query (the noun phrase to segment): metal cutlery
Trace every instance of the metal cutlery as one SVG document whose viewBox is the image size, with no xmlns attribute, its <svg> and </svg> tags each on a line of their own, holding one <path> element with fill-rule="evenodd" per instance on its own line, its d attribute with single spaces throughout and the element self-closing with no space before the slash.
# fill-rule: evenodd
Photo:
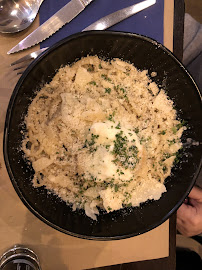
<svg viewBox="0 0 202 270">
<path fill-rule="evenodd" d="M 76 13 L 80 13 L 85 7 L 84 5 L 88 4 L 93 0 L 71 0 L 66 6 L 61 9 L 54 15 L 19 43 L 8 52 L 8 54 L 14 53 L 27 48 L 35 45 L 42 41 L 54 33 L 68 21 L 68 22 L 74 18 Z M 146 0 L 136 4 L 132 5 L 126 8 L 119 10 L 104 17 L 82 30 L 82 31 L 95 30 L 102 30 L 106 29 L 131 16 L 155 4 L 157 0 Z M 70 12 L 70 7 L 74 8 Z M 68 15 L 69 11 L 72 15 Z M 68 6 L 72 4 L 73 6 Z"/>
<path fill-rule="evenodd" d="M 89 26 L 82 31 L 95 30 L 103 30 L 108 28 L 114 25 L 131 16 L 153 5 L 156 3 L 156 0 L 146 0 L 141 2 L 122 9 L 108 15 L 102 18 Z"/>
<path fill-rule="evenodd" d="M 25 29 L 30 26 L 35 19 L 41 5 L 44 0 L 16 0 L 18 1 L 10 0 L 0 0 L 0 32 L 5 33 L 13 33 L 21 31 Z"/>
<path fill-rule="evenodd" d="M 94 0 L 72 0 L 62 8 L 51 17 L 45 22 L 19 43 L 8 52 L 8 54 L 14 53 L 30 47 L 37 44 L 51 36 L 63 26 L 67 23 L 68 23 L 80 13 L 84 10 L 86 6 L 92 2 Z"/>
<path fill-rule="evenodd" d="M 156 0 L 147 0 L 117 11 L 106 16 L 100 19 L 86 28 L 81 31 L 85 31 L 94 30 L 104 30 L 114 25 L 127 18 L 156 3 Z M 43 48 L 39 50 L 38 50 L 27 55 L 23 57 L 12 63 L 10 65 L 16 67 L 12 70 L 21 70 L 17 72 L 17 75 L 23 73 L 22 69 L 26 67 L 30 62 L 30 61 L 34 59 L 48 48 Z M 21 65 L 18 64 L 23 64 Z"/>
</svg>

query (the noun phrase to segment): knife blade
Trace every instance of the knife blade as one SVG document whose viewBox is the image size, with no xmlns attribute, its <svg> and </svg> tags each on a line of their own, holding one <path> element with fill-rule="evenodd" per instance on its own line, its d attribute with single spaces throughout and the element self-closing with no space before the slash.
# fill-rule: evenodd
<svg viewBox="0 0 202 270">
<path fill-rule="evenodd" d="M 135 4 L 112 13 L 100 19 L 84 29 L 81 31 L 100 30 L 104 30 L 114 25 L 131 16 L 155 4 L 157 0 L 146 0 L 136 4 Z M 39 27 L 28 36 L 9 51 L 6 53 L 9 54 L 14 53 L 23 50 L 32 46 L 36 45 L 37 43 L 32 42 L 32 39 L 28 40 L 26 47 L 24 46 L 23 45 L 23 41 L 28 39 L 30 36 L 35 35 L 36 32 L 42 25 Z"/>
<path fill-rule="evenodd" d="M 83 33 L 83 31 L 96 30 L 104 30 L 114 25 L 131 16 L 153 5 L 156 3 L 156 0 L 146 0 L 144 1 L 130 6 L 117 11 L 106 16 L 100 19 L 94 23 L 82 30 Z"/>
<path fill-rule="evenodd" d="M 51 17 L 34 31 L 24 39 L 21 41 L 6 54 L 9 54 L 14 53 L 30 47 L 39 43 L 49 37 L 57 31 L 63 26 L 67 23 L 68 23 L 74 18 L 81 12 L 85 9 L 85 7 L 93 1 L 94 0 L 72 0 L 62 8 Z"/>
</svg>

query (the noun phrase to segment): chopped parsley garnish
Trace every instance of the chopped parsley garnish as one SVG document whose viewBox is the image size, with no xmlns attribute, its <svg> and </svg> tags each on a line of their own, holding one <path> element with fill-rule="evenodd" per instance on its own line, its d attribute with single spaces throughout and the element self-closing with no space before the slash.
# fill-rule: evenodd
<svg viewBox="0 0 202 270">
<path fill-rule="evenodd" d="M 124 193 L 125 199 L 123 202 L 125 203 L 126 201 L 128 204 L 128 200 L 131 199 L 132 195 L 130 193 L 126 192 Z"/>
<path fill-rule="evenodd" d="M 110 94 L 111 92 L 111 88 L 105 88 L 105 93 L 106 93 Z"/>
<path fill-rule="evenodd" d="M 164 130 L 160 132 L 159 131 L 159 135 L 165 135 L 166 133 L 166 131 Z"/>
<path fill-rule="evenodd" d="M 112 209 L 111 207 L 107 207 L 107 208 L 110 212 Z"/>
<path fill-rule="evenodd" d="M 134 131 L 137 135 L 139 132 L 139 128 L 135 128 Z"/>
<path fill-rule="evenodd" d="M 119 176 L 124 174 L 124 172 L 118 169 L 117 168 L 117 172 Z"/>
<path fill-rule="evenodd" d="M 169 142 L 169 146 L 170 146 L 176 143 L 176 140 L 174 139 L 172 140 L 166 140 Z"/>
<path fill-rule="evenodd" d="M 110 145 L 106 145 L 105 148 L 108 150 L 110 147 Z"/>
<path fill-rule="evenodd" d="M 166 166 L 163 166 L 163 171 L 165 174 L 168 170 Z"/>
<path fill-rule="evenodd" d="M 99 137 L 99 135 L 97 135 L 91 134 L 91 141 L 88 142 L 89 146 L 91 146 L 95 144 L 95 139 L 98 139 Z"/>
<path fill-rule="evenodd" d="M 176 134 L 178 130 L 177 129 L 176 127 L 172 127 L 173 134 Z"/>
<path fill-rule="evenodd" d="M 99 69 L 102 69 L 102 67 L 100 63 L 99 65 Z"/>
<path fill-rule="evenodd" d="M 141 137 L 140 140 L 140 144 L 142 144 L 142 143 L 147 141 L 147 139 L 143 137 Z"/>
<path fill-rule="evenodd" d="M 119 122 L 115 128 L 117 129 L 121 129 L 120 122 Z"/>
<path fill-rule="evenodd" d="M 182 121 L 182 122 L 176 125 L 177 130 L 179 130 L 179 129 L 187 124 L 187 121 L 183 120 Z"/>
<path fill-rule="evenodd" d="M 119 98 L 121 99 L 126 98 L 124 99 L 128 100 L 127 93 L 126 95 L 126 91 L 122 86 L 121 88 L 118 84 L 117 86 L 114 86 L 114 89 L 117 93 Z"/>
<path fill-rule="evenodd" d="M 115 112 L 113 112 L 113 113 L 109 115 L 108 120 L 114 122 L 116 122 L 114 120 Z"/>
<path fill-rule="evenodd" d="M 179 163 L 181 156 L 182 158 L 182 153 L 177 152 L 176 155 L 176 159 L 175 157 L 174 164 L 175 164 Z"/>
<path fill-rule="evenodd" d="M 128 98 L 126 94 L 122 96 L 119 96 L 120 99 L 126 98 L 124 99 L 128 100 Z"/>
<path fill-rule="evenodd" d="M 134 169 L 136 165 L 139 161 L 137 154 L 138 154 L 138 150 L 136 146 L 134 145 L 129 146 L 128 143 L 129 143 L 128 138 L 124 135 L 122 129 L 120 132 L 115 135 L 116 139 L 114 142 L 114 148 L 112 152 L 112 153 L 115 157 L 115 159 L 113 161 L 116 165 L 117 163 L 121 165 L 126 169 L 129 167 L 133 169 Z"/>
<path fill-rule="evenodd" d="M 102 74 L 101 77 L 105 80 L 110 82 L 111 80 L 106 74 Z"/>
<path fill-rule="evenodd" d="M 178 130 L 187 124 L 188 123 L 184 120 L 182 120 L 182 122 L 178 124 L 174 127 L 172 128 L 173 134 L 176 134 Z"/>
<path fill-rule="evenodd" d="M 97 150 L 97 147 L 94 147 L 94 144 L 97 142 L 95 140 L 99 138 L 99 135 L 97 135 L 91 134 L 91 138 L 88 142 L 88 140 L 85 141 L 85 143 L 84 147 L 88 147 L 90 152 L 93 152 Z"/>
<path fill-rule="evenodd" d="M 119 185 L 115 184 L 114 187 L 115 192 L 118 192 L 119 187 L 117 186 Z"/>
<path fill-rule="evenodd" d="M 95 81 L 91 81 L 90 83 L 89 81 L 89 84 L 94 85 L 96 85 L 96 82 Z"/>
<path fill-rule="evenodd" d="M 94 71 L 94 67 L 90 67 L 86 70 L 89 72 L 90 72 Z"/>
</svg>

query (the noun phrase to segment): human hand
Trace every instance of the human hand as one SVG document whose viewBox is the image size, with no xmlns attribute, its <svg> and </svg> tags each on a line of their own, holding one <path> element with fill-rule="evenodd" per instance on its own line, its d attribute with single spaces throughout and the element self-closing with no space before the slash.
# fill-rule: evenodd
<svg viewBox="0 0 202 270">
<path fill-rule="evenodd" d="M 184 202 L 178 210 L 177 213 L 177 230 L 182 234 L 190 237 L 202 233 L 202 189 L 195 186 L 194 186 L 190 193 L 188 197 L 188 200 Z"/>
</svg>

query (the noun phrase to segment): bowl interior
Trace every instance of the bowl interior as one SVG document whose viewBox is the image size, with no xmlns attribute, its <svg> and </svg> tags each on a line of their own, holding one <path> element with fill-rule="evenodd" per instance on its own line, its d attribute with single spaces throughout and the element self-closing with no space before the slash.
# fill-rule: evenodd
<svg viewBox="0 0 202 270">
<path fill-rule="evenodd" d="M 193 141 L 198 142 L 202 134 L 202 127 L 200 119 L 201 109 L 201 100 L 197 87 L 185 69 L 172 54 L 161 45 L 145 37 L 133 34 L 104 31 L 93 31 L 74 35 L 63 40 L 52 47 L 30 65 L 18 82 L 11 98 L 7 114 L 4 138 L 4 155 L 7 168 L 12 182 L 19 196 L 28 208 L 39 218 L 53 227 L 63 232 L 76 236 L 91 239 L 100 239 L 105 240 L 125 238 L 143 233 L 161 224 L 176 210 L 185 198 L 193 185 L 199 170 L 201 155 L 201 146 L 194 146 L 187 142 L 188 137 Z M 189 127 L 184 133 L 182 140 L 184 144 L 181 161 L 172 170 L 172 175 L 166 179 L 167 192 L 163 194 L 160 200 L 143 203 L 140 207 L 124 209 L 107 214 L 101 213 L 96 222 L 87 217 L 82 210 L 73 212 L 68 205 L 42 187 L 34 189 L 31 182 L 33 175 L 33 169 L 24 159 L 20 149 L 23 136 L 21 130 L 25 129 L 23 121 L 31 101 L 35 96 L 37 90 L 46 82 L 50 82 L 58 69 L 62 66 L 72 63 L 76 60 L 88 55 L 97 55 L 105 59 L 119 58 L 132 63 L 140 70 L 147 69 L 149 74 L 154 71 L 158 73 L 154 80 L 160 87 L 165 89 L 169 97 L 173 100 L 180 117 L 188 122 Z"/>
</svg>

